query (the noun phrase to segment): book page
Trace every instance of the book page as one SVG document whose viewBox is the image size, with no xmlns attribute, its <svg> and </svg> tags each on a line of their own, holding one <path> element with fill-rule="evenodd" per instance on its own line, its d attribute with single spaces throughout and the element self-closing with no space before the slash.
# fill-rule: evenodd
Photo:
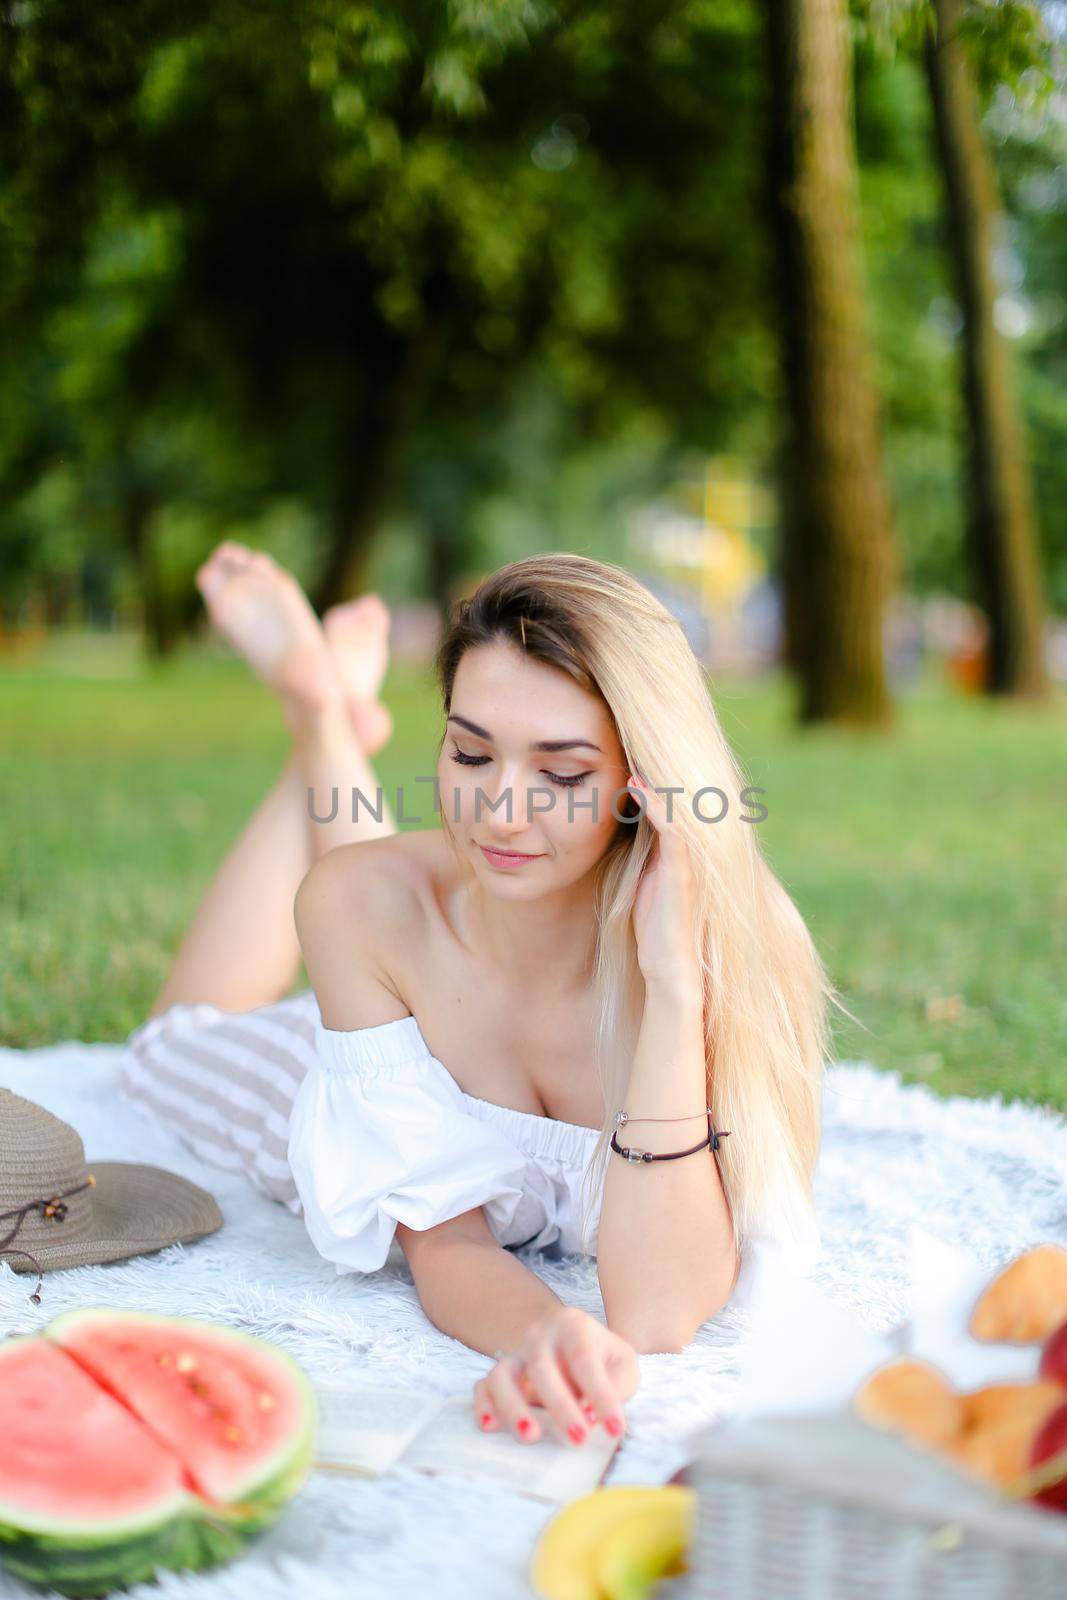
<svg viewBox="0 0 1067 1600">
<path fill-rule="evenodd" d="M 411 1390 L 315 1383 L 319 1407 L 319 1423 L 315 1465 L 320 1468 L 351 1471 L 377 1477 L 393 1465 L 417 1432 L 445 1402 L 443 1397 Z"/>
<path fill-rule="evenodd" d="M 534 1444 L 523 1443 L 508 1431 L 485 1433 L 477 1424 L 469 1395 L 451 1397 L 424 1425 L 402 1455 L 397 1465 L 419 1471 L 493 1481 L 494 1485 L 559 1505 L 598 1486 L 619 1444 L 601 1425 L 592 1429 L 581 1446 L 558 1443 L 551 1433 L 547 1414 L 542 1406 L 531 1408 L 543 1432 Z"/>
</svg>

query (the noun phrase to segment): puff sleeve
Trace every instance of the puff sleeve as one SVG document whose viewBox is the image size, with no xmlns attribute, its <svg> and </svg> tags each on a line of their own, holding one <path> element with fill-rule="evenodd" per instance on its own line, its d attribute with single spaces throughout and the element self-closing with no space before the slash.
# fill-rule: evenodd
<svg viewBox="0 0 1067 1600">
<path fill-rule="evenodd" d="M 316 1062 L 298 1089 L 290 1117 L 288 1157 L 309 1234 L 321 1256 L 333 1262 L 338 1273 L 378 1270 L 385 1262 L 399 1222 L 421 1231 L 491 1201 L 496 1224 L 507 1225 L 522 1199 L 526 1158 L 502 1132 L 468 1113 L 460 1087 L 428 1049 L 413 1015 L 380 1025 L 352 1031 L 330 1030 L 315 1018 Z"/>
</svg>

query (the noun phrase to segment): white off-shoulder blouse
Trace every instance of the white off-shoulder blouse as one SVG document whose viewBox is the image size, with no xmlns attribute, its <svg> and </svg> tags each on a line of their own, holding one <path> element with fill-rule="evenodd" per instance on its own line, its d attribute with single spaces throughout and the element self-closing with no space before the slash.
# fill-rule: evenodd
<svg viewBox="0 0 1067 1600">
<path fill-rule="evenodd" d="M 588 1239 L 581 1236 L 583 1182 L 600 1130 L 498 1105 L 466 1093 L 428 1047 L 415 1016 L 346 1032 L 325 1027 L 312 990 L 249 1011 L 228 1012 L 206 1003 L 173 1005 L 131 1033 L 122 1073 L 122 1091 L 149 1115 L 159 1118 L 205 1160 L 246 1177 L 257 1189 L 303 1217 L 315 1249 L 341 1273 L 372 1272 L 384 1266 L 399 1222 L 423 1231 L 481 1205 L 493 1235 L 504 1248 L 533 1247 L 549 1255 L 596 1254 L 601 1195 L 594 1194 Z M 774 1261 L 792 1273 L 808 1273 L 821 1251 L 814 1216 L 797 1228 L 777 1214 L 742 1244 L 742 1267 L 730 1304 L 746 1303 Z"/>
<path fill-rule="evenodd" d="M 308 1231 L 320 1254 L 335 1263 L 338 1271 L 372 1271 L 384 1265 L 398 1222 L 421 1231 L 481 1205 L 497 1242 L 509 1248 L 528 1244 L 551 1253 L 596 1253 L 601 1196 L 594 1196 L 589 1238 L 581 1238 L 582 1182 L 600 1130 L 500 1106 L 465 1093 L 430 1051 L 413 1015 L 378 1026 L 351 1031 L 330 1030 L 318 1018 L 315 1031 L 317 1063 L 296 1094 L 290 1122 L 288 1156 Z M 794 1274 L 808 1273 L 821 1251 L 814 1219 L 802 1238 L 777 1234 L 773 1227 L 745 1242 L 741 1271 L 730 1303 L 748 1304 L 772 1260 Z"/>
<path fill-rule="evenodd" d="M 580 1185 L 599 1130 L 501 1106 L 467 1094 L 428 1049 L 414 1015 L 386 1023 L 353 1031 L 332 1030 L 318 1020 L 315 1028 L 316 1064 L 297 1092 L 290 1117 L 288 1157 L 309 1233 L 319 1252 L 343 1271 L 374 1271 L 385 1262 L 398 1222 L 421 1231 L 481 1205 L 496 1240 L 508 1247 L 527 1245 L 557 1253 L 583 1252 Z M 594 1199 L 592 1231 L 595 1236 L 600 1204 Z"/>
</svg>

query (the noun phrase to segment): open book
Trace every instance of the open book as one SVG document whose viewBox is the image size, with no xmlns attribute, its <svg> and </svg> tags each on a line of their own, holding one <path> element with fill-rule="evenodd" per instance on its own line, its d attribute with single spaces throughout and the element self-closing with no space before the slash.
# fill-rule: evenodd
<svg viewBox="0 0 1067 1600">
<path fill-rule="evenodd" d="M 315 1468 L 377 1477 L 396 1467 L 438 1474 L 486 1480 L 534 1498 L 561 1505 L 601 1483 L 619 1443 L 600 1424 L 590 1429 L 586 1441 L 578 1446 L 556 1442 L 546 1410 L 536 1406 L 530 1408 L 541 1428 L 541 1437 L 533 1444 L 522 1443 L 506 1430 L 485 1433 L 478 1426 L 470 1393 L 442 1397 L 401 1389 L 315 1383 L 320 1412 Z"/>
</svg>

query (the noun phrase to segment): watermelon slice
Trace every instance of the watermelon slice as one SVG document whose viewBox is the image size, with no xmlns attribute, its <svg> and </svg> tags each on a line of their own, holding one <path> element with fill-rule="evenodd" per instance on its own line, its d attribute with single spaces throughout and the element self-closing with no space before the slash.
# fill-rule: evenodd
<svg viewBox="0 0 1067 1600">
<path fill-rule="evenodd" d="M 14 1338 L 0 1344 L 0 1560 L 22 1577 L 69 1595 L 97 1595 L 153 1576 L 158 1569 L 205 1568 L 240 1553 L 248 1539 L 272 1523 L 307 1475 L 314 1447 L 316 1411 L 313 1389 L 288 1355 L 262 1340 L 202 1321 L 93 1308 L 61 1316 L 37 1337 Z"/>
<path fill-rule="evenodd" d="M 312 1443 L 314 1400 L 309 1382 L 293 1361 L 276 1347 L 230 1328 L 136 1312 L 89 1309 L 63 1315 L 45 1328 L 45 1336 L 57 1343 L 102 1386 L 115 1395 L 177 1456 L 200 1494 L 217 1505 L 250 1502 L 297 1466 L 305 1467 Z"/>
<path fill-rule="evenodd" d="M 21 1336 L 0 1344 L 0 1524 L 18 1523 L 23 1530 L 47 1533 L 54 1530 L 57 1486 L 62 1488 L 65 1533 L 95 1541 L 148 1531 L 187 1509 L 191 1499 L 182 1467 L 174 1455 L 145 1434 L 144 1428 L 121 1404 L 99 1388 L 68 1355 L 36 1338 Z M 92 1470 L 79 1474 L 75 1465 L 89 1443 L 92 1450 Z"/>
</svg>

